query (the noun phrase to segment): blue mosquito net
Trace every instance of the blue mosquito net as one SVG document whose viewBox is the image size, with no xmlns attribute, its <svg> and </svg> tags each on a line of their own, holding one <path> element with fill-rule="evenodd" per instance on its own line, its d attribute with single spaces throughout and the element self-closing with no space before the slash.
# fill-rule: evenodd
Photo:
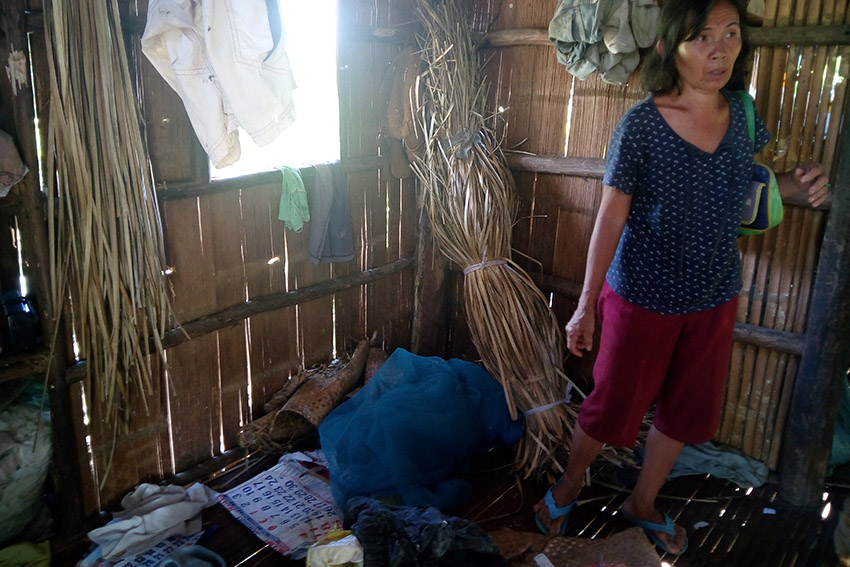
<svg viewBox="0 0 850 567">
<path fill-rule="evenodd" d="M 343 510 L 348 499 L 354 496 L 366 496 L 388 500 L 408 506 L 428 505 L 445 512 L 462 503 L 470 492 L 469 484 L 457 477 L 472 456 L 484 453 L 496 447 L 510 445 L 519 440 L 523 427 L 521 420 L 511 421 L 502 388 L 482 366 L 462 360 L 418 356 L 399 348 L 389 357 L 375 377 L 350 399 L 333 410 L 318 427 L 321 445 L 329 464 L 331 488 L 336 501 Z"/>
</svg>

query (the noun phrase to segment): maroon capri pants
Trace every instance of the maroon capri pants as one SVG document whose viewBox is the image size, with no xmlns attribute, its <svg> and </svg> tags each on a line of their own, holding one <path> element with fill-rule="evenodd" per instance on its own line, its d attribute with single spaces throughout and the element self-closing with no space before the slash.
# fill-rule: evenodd
<svg viewBox="0 0 850 567">
<path fill-rule="evenodd" d="M 596 440 L 618 447 L 633 447 L 644 416 L 652 402 L 656 402 L 654 426 L 663 434 L 677 441 L 688 443 L 702 443 L 712 439 L 718 429 L 732 346 L 732 338 L 737 308 L 737 298 L 711 309 L 686 315 L 664 315 L 636 306 L 619 296 L 605 283 L 600 294 L 597 310 L 601 323 L 601 336 L 598 355 L 594 367 L 594 389 L 581 405 L 578 422 L 583 431 Z"/>
</svg>

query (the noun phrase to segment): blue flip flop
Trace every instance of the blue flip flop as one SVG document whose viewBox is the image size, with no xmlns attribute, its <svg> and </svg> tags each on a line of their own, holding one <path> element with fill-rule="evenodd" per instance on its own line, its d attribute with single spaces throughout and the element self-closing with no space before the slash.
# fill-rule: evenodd
<svg viewBox="0 0 850 567">
<path fill-rule="evenodd" d="M 555 502 L 552 493 L 552 488 L 550 487 L 545 494 L 544 501 L 550 516 L 550 522 L 563 517 L 559 530 L 559 535 L 564 535 L 566 531 L 566 527 L 569 515 L 571 511 L 576 504 L 577 500 L 559 508 Z M 535 522 L 538 529 L 545 535 L 549 535 L 549 531 L 545 527 L 537 514 L 535 512 Z"/>
<path fill-rule="evenodd" d="M 657 536 L 655 532 L 665 533 L 675 540 L 675 533 L 674 522 L 667 514 L 663 514 L 664 522 L 663 524 L 646 521 L 635 518 L 626 512 L 624 508 L 620 508 L 620 513 L 627 521 L 636 526 L 642 528 L 647 535 L 659 551 L 675 556 L 679 556 L 687 550 L 689 540 L 685 539 L 681 550 L 677 553 L 671 553 L 664 542 Z"/>
</svg>

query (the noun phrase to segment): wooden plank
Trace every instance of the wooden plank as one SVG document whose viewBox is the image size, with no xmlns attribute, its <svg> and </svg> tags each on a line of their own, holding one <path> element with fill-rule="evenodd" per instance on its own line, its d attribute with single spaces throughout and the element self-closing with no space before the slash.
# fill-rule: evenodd
<svg viewBox="0 0 850 567">
<path fill-rule="evenodd" d="M 424 356 L 439 356 L 446 357 L 448 344 L 448 331 L 454 327 L 449 306 L 452 280 L 449 273 L 449 262 L 435 245 L 427 214 L 423 208 L 420 212 L 416 254 L 417 261 L 414 288 L 414 308 L 411 350 L 416 354 Z"/>
<path fill-rule="evenodd" d="M 362 285 L 343 290 L 333 296 L 335 342 L 339 351 L 341 344 L 348 345 L 370 334 L 366 326 L 365 306 L 367 286 Z M 364 268 L 364 226 L 366 215 L 365 194 L 366 188 L 360 184 L 364 176 L 350 173 L 347 177 L 349 185 L 349 200 L 355 251 L 357 251 L 357 256 L 353 261 L 330 264 L 330 274 L 333 279 L 347 277 L 357 273 Z M 383 168 L 381 173 L 388 173 L 390 168 Z"/>
<path fill-rule="evenodd" d="M 363 192 L 364 198 L 363 225 L 364 233 L 363 247 L 365 266 L 381 265 L 386 262 L 388 257 L 387 242 L 386 187 L 376 175 L 359 174 L 357 184 Z M 383 341 L 388 332 L 386 317 L 388 310 L 387 298 L 393 298 L 395 278 L 385 278 L 366 287 L 366 327 L 367 333 L 378 331 L 378 340 Z"/>
<path fill-rule="evenodd" d="M 165 409 L 160 366 L 158 361 L 152 361 L 155 368 L 154 374 L 157 378 L 152 392 L 144 395 L 144 400 L 137 398 L 130 413 L 126 431 L 118 424 L 94 421 L 90 429 L 94 462 L 98 472 L 97 477 L 101 485 L 99 501 L 104 508 L 120 509 L 119 503 L 122 497 L 140 483 L 152 479 L 159 479 L 173 472 L 169 452 L 169 428 Z M 94 404 L 96 416 L 99 406 Z M 110 466 L 108 473 L 103 469 Z"/>
<path fill-rule="evenodd" d="M 218 412 L 220 392 L 217 342 L 215 335 L 208 335 L 168 350 L 167 391 L 172 444 L 169 458 L 174 465 L 173 473 L 209 458 L 219 450 L 219 440 L 212 437 L 220 431 Z M 173 303 L 178 321 L 192 320 L 213 310 L 216 304 L 214 280 L 215 251 L 209 199 L 170 201 L 164 204 L 163 224 L 164 228 L 166 256 L 173 271 L 169 277 L 175 293 Z M 179 232 L 170 227 L 180 227 Z"/>
<path fill-rule="evenodd" d="M 278 220 L 278 207 L 280 196 L 280 186 L 266 185 L 243 191 L 241 197 L 242 215 L 242 251 L 245 273 L 245 292 L 249 301 L 281 294 L 287 289 L 286 270 L 292 268 L 288 254 L 290 250 L 285 245 L 284 224 Z M 250 377 L 250 395 L 252 416 L 261 415 L 263 403 L 271 398 L 289 378 L 293 370 L 288 343 L 294 338 L 292 321 L 287 320 L 285 312 L 266 312 L 251 317 L 248 321 L 248 354 Z"/>
<path fill-rule="evenodd" d="M 303 366 L 308 368 L 318 363 L 330 360 L 333 351 L 332 322 L 332 297 L 323 295 L 300 302 L 296 308 L 298 352 Z M 287 279 L 289 289 L 299 290 L 314 287 L 320 283 L 329 284 L 329 269 L 327 265 L 313 266 L 308 259 L 309 235 L 303 230 L 302 233 L 287 232 L 286 237 L 289 269 Z"/>
<path fill-rule="evenodd" d="M 241 195 L 237 192 L 228 192 L 208 196 L 211 225 L 216 227 L 208 239 L 215 252 L 213 266 L 216 311 L 244 302 L 246 282 L 242 256 L 243 234 L 242 226 L 245 221 L 241 208 Z M 246 421 L 250 413 L 248 403 L 248 385 L 247 320 L 242 320 L 217 332 L 216 339 L 219 368 L 219 397 L 215 413 L 217 422 L 215 434 L 220 439 L 216 450 L 237 446 L 239 429 Z"/>
<path fill-rule="evenodd" d="M 218 425 L 218 419 L 214 419 L 219 393 L 218 377 L 219 371 L 216 335 L 207 335 L 175 347 L 166 352 L 168 385 L 168 413 L 171 430 L 171 458 L 174 464 L 172 474 L 186 469 L 207 460 L 219 452 Z"/>
</svg>

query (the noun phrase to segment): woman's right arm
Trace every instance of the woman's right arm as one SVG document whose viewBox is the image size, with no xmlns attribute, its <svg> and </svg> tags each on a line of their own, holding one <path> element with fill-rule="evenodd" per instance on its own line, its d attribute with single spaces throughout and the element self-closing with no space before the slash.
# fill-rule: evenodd
<svg viewBox="0 0 850 567">
<path fill-rule="evenodd" d="M 593 346 L 593 340 L 596 318 L 596 304 L 605 276 L 612 261 L 629 214 L 632 197 L 607 185 L 603 185 L 603 195 L 590 242 L 582 291 L 576 311 L 566 326 L 567 344 L 569 351 L 579 357 L 583 356 L 582 350 L 590 351 Z"/>
</svg>

